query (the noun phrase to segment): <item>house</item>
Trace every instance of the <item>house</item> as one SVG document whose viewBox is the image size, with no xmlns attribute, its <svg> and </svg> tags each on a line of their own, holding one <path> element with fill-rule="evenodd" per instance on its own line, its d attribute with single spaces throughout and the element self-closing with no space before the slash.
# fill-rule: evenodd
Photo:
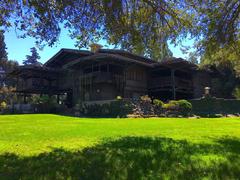
<svg viewBox="0 0 240 180">
<path fill-rule="evenodd" d="M 210 86 L 210 76 L 208 73 L 198 70 L 198 66 L 192 63 L 179 58 L 174 58 L 166 59 L 161 62 L 157 62 L 151 59 L 130 53 L 126 51 L 113 49 L 102 49 L 100 48 L 93 51 L 66 49 L 62 49 L 45 63 L 43 66 L 20 66 L 10 74 L 17 78 L 17 93 L 26 96 L 29 94 L 42 94 L 55 95 L 60 99 L 65 99 L 66 104 L 71 107 L 80 102 L 99 101 L 103 101 L 115 99 L 118 95 L 124 98 L 138 98 L 139 96 L 148 94 L 150 97 L 157 98 L 164 100 L 175 99 L 189 99 L 201 97 L 205 86 Z"/>
</svg>

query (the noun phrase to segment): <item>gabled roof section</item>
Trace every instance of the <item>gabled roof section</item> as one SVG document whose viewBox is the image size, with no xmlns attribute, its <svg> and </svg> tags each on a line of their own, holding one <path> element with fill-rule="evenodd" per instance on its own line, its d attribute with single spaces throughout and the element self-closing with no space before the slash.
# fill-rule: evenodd
<svg viewBox="0 0 240 180">
<path fill-rule="evenodd" d="M 81 57 L 85 57 L 91 55 L 93 55 L 93 53 L 89 51 L 85 50 L 67 49 L 63 48 L 65 49 L 62 49 L 51 58 L 43 65 L 46 67 L 53 67 L 60 68 L 67 63 L 71 62 L 73 60 Z"/>
<path fill-rule="evenodd" d="M 145 63 L 149 64 L 153 64 L 157 62 L 149 58 L 142 56 L 134 54 L 124 50 L 118 49 L 99 49 L 98 53 L 99 52 L 100 53 L 104 53 L 118 55 L 131 59 L 132 59 Z"/>
<path fill-rule="evenodd" d="M 66 64 L 64 67 L 67 68 L 75 66 L 75 65 L 90 61 L 100 61 L 104 60 L 106 61 L 111 60 L 122 63 L 133 63 L 148 67 L 152 67 L 153 64 L 143 61 L 142 61 L 135 59 L 124 56 L 118 54 L 106 53 L 96 53 L 93 55 L 84 57 L 76 59 Z M 156 63 L 155 61 L 154 63 Z"/>
<path fill-rule="evenodd" d="M 160 62 L 151 59 L 146 57 L 134 54 L 124 50 L 116 49 L 100 49 L 96 52 L 94 53 L 90 51 L 85 50 L 67 49 L 62 49 L 57 53 L 45 63 L 43 67 L 54 68 L 58 69 L 71 67 L 77 64 L 88 61 L 94 61 L 102 59 L 103 60 L 109 60 L 110 57 L 110 59 L 118 61 L 134 63 L 148 67 L 166 67 L 176 69 L 183 68 L 192 69 L 196 69 L 198 66 L 195 64 L 185 60 L 181 58 L 167 58 Z"/>
</svg>

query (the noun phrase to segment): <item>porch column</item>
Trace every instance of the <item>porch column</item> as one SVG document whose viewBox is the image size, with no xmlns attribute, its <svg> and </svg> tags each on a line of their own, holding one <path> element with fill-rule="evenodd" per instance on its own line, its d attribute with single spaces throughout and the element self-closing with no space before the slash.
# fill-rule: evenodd
<svg viewBox="0 0 240 180">
<path fill-rule="evenodd" d="M 171 77 L 172 91 L 172 97 L 174 101 L 176 98 L 176 94 L 175 81 L 175 69 L 171 69 Z"/>
<path fill-rule="evenodd" d="M 60 102 L 60 98 L 58 93 L 57 95 L 57 104 L 61 103 Z"/>
</svg>

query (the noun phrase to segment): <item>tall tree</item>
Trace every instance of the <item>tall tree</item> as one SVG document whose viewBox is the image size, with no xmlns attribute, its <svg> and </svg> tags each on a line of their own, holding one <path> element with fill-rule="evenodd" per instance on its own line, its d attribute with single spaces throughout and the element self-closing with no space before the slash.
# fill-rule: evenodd
<svg viewBox="0 0 240 180">
<path fill-rule="evenodd" d="M 27 55 L 26 58 L 27 59 L 23 61 L 23 64 L 26 65 L 40 65 L 41 63 L 37 61 L 41 58 L 40 57 L 38 53 L 36 48 L 34 47 L 33 47 L 30 49 L 31 55 Z"/>
<path fill-rule="evenodd" d="M 0 72 L 0 87 L 4 86 L 8 86 L 4 88 L 10 88 L 15 86 L 16 85 L 16 81 L 15 80 L 11 78 L 6 76 L 6 74 L 14 69 L 18 65 L 17 61 L 9 60 L 8 59 L 7 53 L 6 50 L 7 49 L 6 46 L 4 39 L 4 31 L 1 31 L 0 29 Z"/>
<path fill-rule="evenodd" d="M 7 55 L 6 48 L 7 50 L 5 42 L 4 38 L 5 40 L 4 35 L 4 31 L 0 30 L 0 61 L 5 61 L 9 58 L 7 58 Z"/>
</svg>

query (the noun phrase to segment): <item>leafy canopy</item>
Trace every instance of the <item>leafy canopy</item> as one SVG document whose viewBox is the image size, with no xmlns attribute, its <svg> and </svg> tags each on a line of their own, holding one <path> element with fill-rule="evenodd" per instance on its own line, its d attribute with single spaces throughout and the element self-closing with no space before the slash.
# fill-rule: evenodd
<svg viewBox="0 0 240 180">
<path fill-rule="evenodd" d="M 62 28 L 68 29 L 71 38 L 76 39 L 76 46 L 81 47 L 85 47 L 92 43 L 104 38 L 107 42 L 136 53 L 159 59 L 163 56 L 167 56 L 171 55 L 167 46 L 167 42 L 178 43 L 189 35 L 197 41 L 197 47 L 201 55 L 216 52 L 221 48 L 234 47 L 239 39 L 239 35 L 240 21 L 239 17 L 240 11 L 240 0 L 135 0 L 85 0 L 83 1 L 77 0 L 2 0 L 0 8 L 0 27 L 8 28 L 12 26 L 21 31 L 20 37 L 30 36 L 36 38 L 37 45 L 42 45 L 46 44 L 53 46 L 57 41 Z"/>
<path fill-rule="evenodd" d="M 0 11 L 3 15 L 0 19 L 0 26 L 9 27 L 13 26 L 22 32 L 19 36 L 23 37 L 30 36 L 36 38 L 38 45 L 42 45 L 47 44 L 51 46 L 58 40 L 61 30 L 61 26 L 69 30 L 70 37 L 76 40 L 76 46 L 81 47 L 87 47 L 91 42 L 96 42 L 102 39 L 106 40 L 109 44 L 113 44 L 138 54 L 142 54 L 156 58 L 161 58 L 162 54 L 171 55 L 167 46 L 167 40 L 171 40 L 172 42 L 176 42 L 180 34 L 185 37 L 187 28 L 190 24 L 191 17 L 186 12 L 182 4 L 183 1 L 170 1 L 162 0 L 158 1 L 146 0 L 87 0 L 83 1 L 75 0 L 57 0 L 45 1 L 33 0 L 29 1 L 19 0 L 3 0 Z M 161 55 L 157 53 L 162 52 Z"/>
</svg>

